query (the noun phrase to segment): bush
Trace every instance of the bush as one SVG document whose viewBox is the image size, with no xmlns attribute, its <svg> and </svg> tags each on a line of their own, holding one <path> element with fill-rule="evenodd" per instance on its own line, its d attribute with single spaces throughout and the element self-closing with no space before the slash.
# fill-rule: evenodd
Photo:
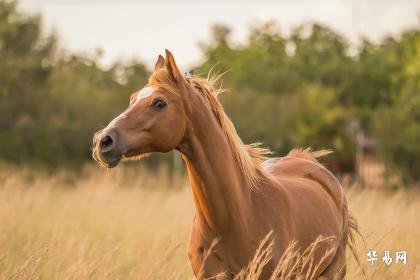
<svg viewBox="0 0 420 280">
<path fill-rule="evenodd" d="M 420 94 L 417 92 L 407 92 L 400 97 L 397 102 L 391 106 L 383 108 L 378 112 L 375 120 L 376 130 L 376 139 L 379 152 L 390 170 L 399 172 L 406 183 L 415 183 L 420 181 Z"/>
</svg>

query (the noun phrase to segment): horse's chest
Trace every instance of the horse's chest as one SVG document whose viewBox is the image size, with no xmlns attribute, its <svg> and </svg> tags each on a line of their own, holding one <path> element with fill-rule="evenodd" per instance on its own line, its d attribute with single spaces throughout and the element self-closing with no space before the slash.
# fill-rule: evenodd
<svg viewBox="0 0 420 280">
<path fill-rule="evenodd" d="M 219 237 L 207 227 L 198 221 L 195 221 L 191 232 L 188 254 L 194 272 L 199 279 L 204 278 L 209 278 L 219 274 L 225 272 L 228 277 L 237 272 L 246 265 L 250 257 L 248 253 L 241 244 L 228 236 Z"/>
<path fill-rule="evenodd" d="M 227 267 L 225 255 L 220 245 L 220 240 L 217 236 L 207 229 L 197 225 L 195 223 L 192 229 L 190 239 L 188 254 L 192 267 L 192 268 L 198 279 L 203 278 L 208 278 L 219 272 L 227 270 L 228 266 Z"/>
</svg>

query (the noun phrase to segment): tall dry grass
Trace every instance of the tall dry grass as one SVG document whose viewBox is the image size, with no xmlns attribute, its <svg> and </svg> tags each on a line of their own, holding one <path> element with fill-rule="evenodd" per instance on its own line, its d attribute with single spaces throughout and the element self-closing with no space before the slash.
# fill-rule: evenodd
<svg viewBox="0 0 420 280">
<path fill-rule="evenodd" d="M 193 277 L 186 255 L 189 232 L 194 211 L 190 192 L 185 179 L 177 178 L 175 188 L 171 188 L 172 183 L 164 170 L 152 173 L 141 169 L 131 170 L 119 168 L 115 170 L 93 169 L 86 170 L 79 175 L 62 172 L 52 175 L 26 170 L 15 170 L 2 166 L 0 170 L 0 279 L 189 279 Z M 419 222 L 420 208 L 420 193 L 402 190 L 395 192 L 352 191 L 348 193 L 350 206 L 366 238 L 363 243 L 359 237 L 357 245 L 365 275 L 349 254 L 348 279 L 420 279 L 420 226 Z M 292 246 L 275 272 L 280 279 L 311 279 L 310 272 L 299 268 L 311 265 L 314 269 L 316 264 L 310 262 L 310 247 L 308 253 L 295 251 Z M 379 260 L 373 268 L 367 263 L 367 249 L 376 249 L 380 260 L 384 250 L 394 251 L 404 249 L 408 251 L 408 265 L 394 264 L 388 267 Z M 270 242 L 268 238 L 250 264 L 238 275 L 237 279 L 254 279 L 270 256 Z"/>
</svg>

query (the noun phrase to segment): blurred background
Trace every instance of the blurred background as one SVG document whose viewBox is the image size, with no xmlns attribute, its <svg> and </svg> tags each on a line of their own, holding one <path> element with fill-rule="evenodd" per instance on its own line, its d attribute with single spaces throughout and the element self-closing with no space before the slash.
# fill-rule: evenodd
<svg viewBox="0 0 420 280">
<path fill-rule="evenodd" d="M 348 191 L 350 207 L 358 219 L 366 239 L 358 244 L 363 264 L 367 249 L 377 249 L 380 258 L 384 250 L 408 250 L 408 266 L 386 266 L 382 264 L 366 268 L 368 279 L 420 279 L 420 227 L 418 223 L 420 174 L 420 1 L 363 0 L 227 1 L 42 0 L 0 1 L 0 279 L 192 279 L 186 255 L 187 239 L 194 209 L 182 162 L 177 154 L 155 155 L 139 162 L 125 163 L 112 170 L 100 169 L 91 158 L 92 136 L 128 106 L 129 96 L 146 84 L 157 57 L 166 47 L 172 51 L 182 71 L 191 71 L 205 77 L 212 68 L 212 73 L 224 73 L 222 86 L 230 91 L 220 99 L 245 143 L 260 142 L 273 151 L 275 156 L 282 156 L 295 147 L 334 150 L 333 154 L 321 159 L 341 180 Z M 360 269 L 351 261 L 348 279 L 363 279 Z"/>
<path fill-rule="evenodd" d="M 369 180 L 373 185 L 416 184 L 420 178 L 420 3 L 416 1 L 286 1 L 282 2 L 268 1 L 256 4 L 249 2 L 197 2 L 183 1 L 179 3 L 134 1 L 102 1 L 26 0 L 26 1 L 0 1 L 0 160 L 9 164 L 48 168 L 79 168 L 92 161 L 90 155 L 92 133 L 103 127 L 128 105 L 128 95 L 145 85 L 157 55 L 167 48 L 173 51 L 182 69 L 204 75 L 213 67 L 216 72 L 225 72 L 222 85 L 232 92 L 222 97 L 222 102 L 245 142 L 260 142 L 282 156 L 294 147 L 331 148 L 335 153 L 326 161 L 330 168 L 338 175 L 346 174 L 362 182 Z M 155 156 L 141 164 L 156 166 L 165 162 L 171 169 L 173 158 Z M 380 179 L 388 175 L 386 182 Z"/>
</svg>

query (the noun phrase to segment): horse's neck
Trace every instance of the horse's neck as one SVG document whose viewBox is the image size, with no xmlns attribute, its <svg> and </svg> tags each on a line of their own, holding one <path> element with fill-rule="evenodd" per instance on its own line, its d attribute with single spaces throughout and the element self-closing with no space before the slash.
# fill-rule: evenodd
<svg viewBox="0 0 420 280">
<path fill-rule="evenodd" d="M 195 204 L 197 216 L 205 221 L 211 229 L 222 231 L 227 230 L 245 230 L 247 226 L 247 222 L 251 191 L 235 157 L 234 151 L 222 129 L 215 118 L 211 115 L 206 115 L 205 112 L 198 112 L 191 121 L 191 126 L 187 135 L 188 140 L 180 146 L 179 150 L 183 153 L 183 158 L 186 163 Z"/>
</svg>

